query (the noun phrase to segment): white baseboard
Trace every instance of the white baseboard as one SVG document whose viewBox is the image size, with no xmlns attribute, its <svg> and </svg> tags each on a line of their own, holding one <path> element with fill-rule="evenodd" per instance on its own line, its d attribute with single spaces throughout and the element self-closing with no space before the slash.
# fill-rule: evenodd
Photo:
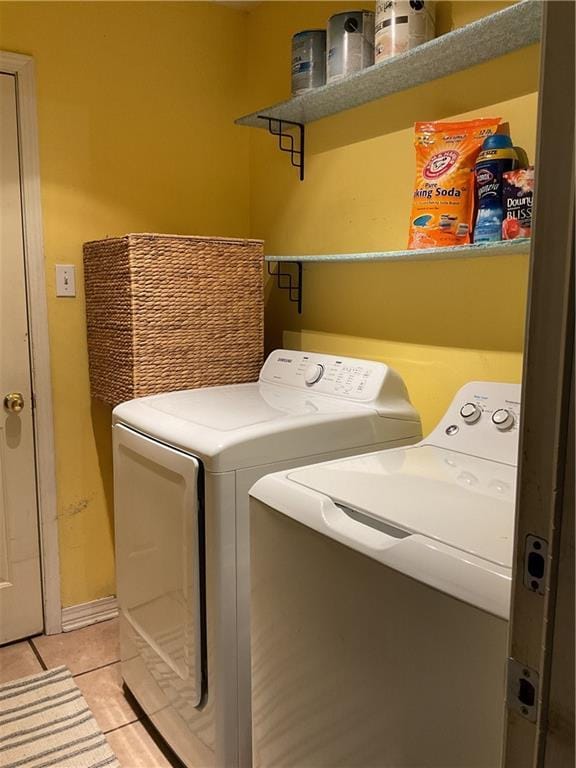
<svg viewBox="0 0 576 768">
<path fill-rule="evenodd" d="M 108 597 L 89 602 L 68 607 L 62 609 L 62 632 L 68 632 L 74 630 L 117 617 L 118 611 L 117 598 L 113 596 Z"/>
</svg>

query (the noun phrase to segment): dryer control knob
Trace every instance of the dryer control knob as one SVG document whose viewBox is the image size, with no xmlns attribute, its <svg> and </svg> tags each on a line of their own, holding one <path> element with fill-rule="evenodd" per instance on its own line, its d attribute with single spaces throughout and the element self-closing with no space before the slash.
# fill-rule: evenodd
<svg viewBox="0 0 576 768">
<path fill-rule="evenodd" d="M 463 405 L 460 410 L 460 415 L 464 422 L 468 424 L 473 424 L 477 422 L 481 417 L 482 411 L 479 406 L 474 403 L 468 402 Z"/>
<path fill-rule="evenodd" d="M 311 364 L 306 370 L 304 376 L 306 384 L 311 385 L 317 383 L 321 379 L 324 374 L 324 366 L 320 364 Z"/>
<path fill-rule="evenodd" d="M 507 409 L 498 409 L 493 413 L 492 418 L 492 422 L 499 430 L 504 431 L 508 430 L 514 425 L 515 421 L 514 414 Z"/>
</svg>

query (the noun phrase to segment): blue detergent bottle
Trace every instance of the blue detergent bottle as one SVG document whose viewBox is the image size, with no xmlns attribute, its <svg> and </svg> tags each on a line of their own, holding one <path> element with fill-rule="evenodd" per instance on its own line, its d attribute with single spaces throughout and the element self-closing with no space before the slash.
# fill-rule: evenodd
<svg viewBox="0 0 576 768">
<path fill-rule="evenodd" d="M 502 222 L 504 217 L 503 198 L 503 173 L 518 168 L 518 158 L 510 137 L 503 134 L 494 134 L 485 139 L 475 165 L 474 176 L 477 213 L 473 237 L 473 243 L 496 242 L 502 240 Z"/>
</svg>

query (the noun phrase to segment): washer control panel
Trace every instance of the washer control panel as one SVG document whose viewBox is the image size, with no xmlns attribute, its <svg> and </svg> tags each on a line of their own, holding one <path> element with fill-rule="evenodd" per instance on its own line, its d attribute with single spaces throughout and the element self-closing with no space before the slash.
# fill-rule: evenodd
<svg viewBox="0 0 576 768">
<path fill-rule="evenodd" d="M 517 465 L 520 412 L 520 385 L 494 382 L 471 382 L 460 389 L 441 421 L 425 442 L 483 458 Z"/>
<path fill-rule="evenodd" d="M 320 394 L 336 396 L 358 401 L 371 401 L 377 398 L 390 370 L 384 363 L 313 353 L 282 350 L 276 350 L 267 359 L 260 373 L 260 381 L 298 388 Z"/>
</svg>

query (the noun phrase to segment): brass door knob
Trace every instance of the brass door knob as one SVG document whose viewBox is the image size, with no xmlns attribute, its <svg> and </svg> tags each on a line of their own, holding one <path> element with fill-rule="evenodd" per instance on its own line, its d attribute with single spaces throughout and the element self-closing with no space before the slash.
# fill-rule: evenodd
<svg viewBox="0 0 576 768">
<path fill-rule="evenodd" d="M 24 399 L 22 394 L 18 392 L 11 392 L 6 395 L 4 399 L 4 406 L 5 410 L 11 413 L 19 413 L 23 410 L 24 406 Z"/>
</svg>

